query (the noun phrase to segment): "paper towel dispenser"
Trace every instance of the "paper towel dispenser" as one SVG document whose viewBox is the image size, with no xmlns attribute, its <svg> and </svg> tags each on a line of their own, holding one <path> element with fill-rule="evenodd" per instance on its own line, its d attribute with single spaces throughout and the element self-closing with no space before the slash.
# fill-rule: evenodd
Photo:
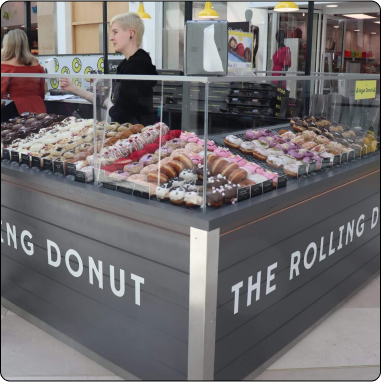
<svg viewBox="0 0 381 382">
<path fill-rule="evenodd" d="M 185 41 L 184 64 L 184 69 L 185 75 L 223 76 L 228 74 L 228 21 L 187 21 L 185 28 Z"/>
</svg>

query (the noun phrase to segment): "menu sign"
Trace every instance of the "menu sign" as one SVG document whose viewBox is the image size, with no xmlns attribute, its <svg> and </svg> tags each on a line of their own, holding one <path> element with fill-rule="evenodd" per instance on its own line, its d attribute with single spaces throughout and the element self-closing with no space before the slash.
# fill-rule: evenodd
<svg viewBox="0 0 381 382">
<path fill-rule="evenodd" d="M 252 198 L 263 194 L 263 185 L 261 182 L 260 184 L 252 185 L 251 188 L 251 196 Z"/>
<path fill-rule="evenodd" d="M 39 157 L 32 156 L 31 166 L 36 168 L 41 169 L 41 158 Z"/>
<path fill-rule="evenodd" d="M 75 163 L 66 163 L 66 171 L 68 175 L 74 175 L 75 177 L 76 167 Z"/>
<path fill-rule="evenodd" d="M 79 171 L 76 170 L 75 173 L 75 181 L 83 183 L 87 183 L 86 174 L 85 172 Z"/>
<path fill-rule="evenodd" d="M 355 155 L 356 157 L 355 150 L 351 150 L 348 154 L 348 161 L 352 161 L 355 160 Z"/>
<path fill-rule="evenodd" d="M 333 165 L 340 165 L 341 163 L 341 155 L 339 154 L 340 155 L 335 155 L 333 161 Z"/>
<path fill-rule="evenodd" d="M 300 165 L 299 164 L 298 169 L 297 177 L 299 177 L 306 174 L 307 172 L 307 166 L 305 165 Z"/>
<path fill-rule="evenodd" d="M 322 168 L 324 168 L 330 166 L 331 163 L 330 158 L 323 158 L 322 163 Z"/>
<path fill-rule="evenodd" d="M 44 170 L 53 172 L 53 165 L 52 160 L 49 160 L 45 159 L 43 160 Z"/>
<path fill-rule="evenodd" d="M 26 154 L 21 154 L 21 164 L 28 165 L 26 166 L 31 167 L 31 163 L 30 156 Z"/>
<path fill-rule="evenodd" d="M 273 191 L 273 180 L 269 179 L 271 180 L 268 180 L 264 182 L 263 183 L 263 193 L 267 193 Z"/>
<path fill-rule="evenodd" d="M 118 191 L 125 194 L 132 195 L 133 195 L 134 189 L 135 187 L 135 183 L 130 181 L 124 181 L 120 183 L 117 189 L 117 191 Z"/>
<path fill-rule="evenodd" d="M 242 187 L 237 190 L 237 202 L 239 202 L 245 200 L 250 199 L 250 186 L 245 186 L 247 187 Z"/>
<path fill-rule="evenodd" d="M 11 159 L 10 157 L 10 153 L 8 149 L 4 149 L 3 152 L 3 158 L 1 158 L 5 160 L 9 160 Z"/>
<path fill-rule="evenodd" d="M 309 164 L 308 169 L 308 173 L 315 172 L 316 170 L 316 161 L 311 161 Z"/>
<path fill-rule="evenodd" d="M 278 179 L 277 185 L 277 189 L 285 187 L 287 184 L 287 176 L 285 175 L 283 176 L 279 176 Z"/>
<path fill-rule="evenodd" d="M 63 175 L 65 175 L 65 166 L 64 162 L 60 161 L 54 161 L 53 164 L 54 173 L 59 173 Z"/>
<path fill-rule="evenodd" d="M 348 161 L 348 153 L 345 153 L 341 154 L 341 163 L 347 163 Z"/>
<path fill-rule="evenodd" d="M 12 162 L 16 162 L 19 163 L 20 159 L 20 157 L 19 152 L 15 151 L 11 151 L 11 160 Z"/>
</svg>

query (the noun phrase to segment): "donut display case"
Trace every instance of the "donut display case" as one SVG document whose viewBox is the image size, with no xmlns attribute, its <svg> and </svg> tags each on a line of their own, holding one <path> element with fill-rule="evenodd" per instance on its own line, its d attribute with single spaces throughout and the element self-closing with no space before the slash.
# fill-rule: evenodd
<svg viewBox="0 0 381 382">
<path fill-rule="evenodd" d="M 380 76 L 351 74 L 339 76 L 285 77 L 280 86 L 272 77 L 220 77 L 93 75 L 93 118 L 67 114 L 68 108 L 55 109 L 55 113 L 9 112 L 1 123 L 2 241 L 2 304 L 123 378 L 166 380 L 242 380 L 251 373 L 258 374 L 330 314 L 379 270 L 380 146 Z M 258 124 L 263 110 L 279 109 L 296 81 L 306 96 L 294 103 L 293 109 L 284 109 L 278 123 Z M 182 122 L 174 125 L 164 105 L 165 88 L 181 89 Z M 210 124 L 209 111 L 210 94 L 223 97 L 237 114 L 224 114 L 224 124 Z M 134 94 L 111 104 L 113 85 L 128 89 L 130 81 L 137 81 L 155 98 L 155 108 L 150 99 Z M 338 93 L 324 94 L 324 81 L 337 81 Z M 195 90 L 204 107 L 192 107 Z M 38 75 L 50 81 L 55 75 Z M 90 80 L 88 75 L 77 75 L 83 80 Z M 6 75 L 20 79 L 23 75 Z"/>
</svg>

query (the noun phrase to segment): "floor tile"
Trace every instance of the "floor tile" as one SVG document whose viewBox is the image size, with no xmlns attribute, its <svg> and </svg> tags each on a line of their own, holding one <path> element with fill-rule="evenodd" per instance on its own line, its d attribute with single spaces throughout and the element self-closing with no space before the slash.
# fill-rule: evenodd
<svg viewBox="0 0 381 382">
<path fill-rule="evenodd" d="M 380 282 L 375 278 L 370 282 L 354 296 L 340 308 L 367 308 L 380 307 Z"/>
<path fill-rule="evenodd" d="M 254 380 L 340 380 L 351 381 L 364 380 L 373 381 L 377 379 L 380 373 L 380 366 L 375 367 L 357 367 L 335 368 L 305 369 L 281 370 L 267 370 L 260 375 Z M 246 380 L 249 380 L 249 376 Z"/>
<path fill-rule="evenodd" d="M 313 368 L 328 367 L 340 367 L 361 365 L 362 366 L 372 366 L 380 364 L 380 308 L 354 308 L 352 309 L 339 309 L 288 352 L 272 365 L 269 369 Z"/>
<path fill-rule="evenodd" d="M 7 309 L 3 306 L 1 304 L 1 315 L 5 315 L 7 311 Z"/>
<path fill-rule="evenodd" d="M 1 330 L 1 371 L 4 378 L 32 376 L 81 376 L 90 378 L 90 376 L 114 376 L 113 373 L 95 363 L 89 359 L 23 319 L 19 316 L 7 314 L 2 321 Z"/>
</svg>

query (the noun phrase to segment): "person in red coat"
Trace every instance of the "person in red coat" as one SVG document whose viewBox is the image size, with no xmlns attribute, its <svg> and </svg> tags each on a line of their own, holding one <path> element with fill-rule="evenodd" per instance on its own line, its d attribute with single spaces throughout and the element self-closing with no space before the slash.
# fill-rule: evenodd
<svg viewBox="0 0 381 382">
<path fill-rule="evenodd" d="M 45 93 L 45 78 L 29 78 L 1 77 L 1 99 L 10 99 L 14 101 L 19 114 L 25 112 L 46 113 L 46 109 L 44 101 Z M 40 65 L 38 61 L 30 52 L 27 37 L 24 31 L 17 29 L 9 31 L 4 37 L 1 53 L 1 73 L 45 73 L 44 68 Z"/>
<path fill-rule="evenodd" d="M 273 56 L 273 71 L 282 72 L 288 71 L 291 66 L 291 51 L 289 47 L 285 46 L 284 42 L 285 34 L 284 30 L 279 30 L 276 34 L 276 39 L 278 46 L 277 50 Z M 276 84 L 282 86 L 282 88 L 286 89 L 286 81 L 272 81 Z M 272 73 L 272 76 L 283 76 L 286 74 L 276 73 Z"/>
</svg>

